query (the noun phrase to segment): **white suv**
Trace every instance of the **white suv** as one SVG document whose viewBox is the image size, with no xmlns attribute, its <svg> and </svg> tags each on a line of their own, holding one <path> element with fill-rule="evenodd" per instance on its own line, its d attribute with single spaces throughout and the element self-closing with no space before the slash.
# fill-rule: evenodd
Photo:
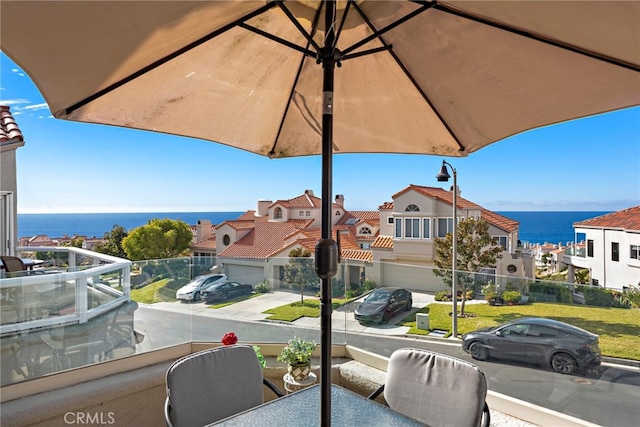
<svg viewBox="0 0 640 427">
<path fill-rule="evenodd" d="M 176 291 L 176 299 L 187 301 L 196 301 L 200 300 L 202 291 L 214 284 L 221 283 L 227 281 L 227 276 L 224 274 L 210 274 L 197 277 Z"/>
</svg>

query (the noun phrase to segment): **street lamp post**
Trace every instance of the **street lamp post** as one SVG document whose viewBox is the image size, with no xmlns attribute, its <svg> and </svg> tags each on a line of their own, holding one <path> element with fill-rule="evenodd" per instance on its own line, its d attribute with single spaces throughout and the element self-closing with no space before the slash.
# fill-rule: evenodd
<svg viewBox="0 0 640 427">
<path fill-rule="evenodd" d="M 452 336 L 457 338 L 457 276 L 456 272 L 457 256 L 457 173 L 455 168 L 449 163 L 444 160 L 440 171 L 436 176 L 438 182 L 448 182 L 450 176 L 447 170 L 447 165 L 451 168 L 453 175 L 453 216 L 452 239 L 452 299 L 453 303 L 452 322 Z"/>
</svg>

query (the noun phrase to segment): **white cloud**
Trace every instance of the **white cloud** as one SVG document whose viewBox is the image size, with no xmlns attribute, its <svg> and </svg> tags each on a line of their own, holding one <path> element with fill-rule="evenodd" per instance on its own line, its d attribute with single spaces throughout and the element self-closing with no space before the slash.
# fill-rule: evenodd
<svg viewBox="0 0 640 427">
<path fill-rule="evenodd" d="M 26 110 L 35 110 L 48 109 L 48 105 L 46 103 L 42 103 L 40 104 L 36 104 L 23 107 Z"/>
<path fill-rule="evenodd" d="M 12 106 L 16 106 L 22 104 L 28 104 L 29 102 L 28 100 L 19 98 L 17 99 L 8 99 L 6 100 L 0 99 L 0 105 Z M 17 107 L 18 109 L 21 107 Z"/>
</svg>

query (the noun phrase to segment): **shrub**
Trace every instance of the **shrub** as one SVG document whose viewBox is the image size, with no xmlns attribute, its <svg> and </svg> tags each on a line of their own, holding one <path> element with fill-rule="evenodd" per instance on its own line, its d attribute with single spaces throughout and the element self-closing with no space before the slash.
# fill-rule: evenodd
<svg viewBox="0 0 640 427">
<path fill-rule="evenodd" d="M 586 286 L 582 288 L 585 299 L 585 304 L 587 305 L 603 307 L 612 307 L 614 303 L 614 299 L 613 294 L 609 291 L 605 289 L 594 287 L 590 287 Z"/>
<path fill-rule="evenodd" d="M 571 291 L 566 287 L 556 283 L 541 281 L 537 281 L 529 285 L 529 293 L 532 300 L 537 301 L 548 302 L 571 303 L 573 299 Z"/>
<path fill-rule="evenodd" d="M 356 289 L 348 289 L 345 293 L 345 297 L 348 298 L 353 298 L 359 296 L 363 294 L 363 288 L 358 288 Z"/>
<path fill-rule="evenodd" d="M 624 290 L 623 294 L 626 300 L 633 306 L 637 308 L 640 308 L 640 286 L 635 286 L 631 285 L 626 289 Z"/>
<path fill-rule="evenodd" d="M 510 304 L 518 303 L 520 302 L 522 295 L 520 292 L 513 290 L 511 291 L 506 291 L 502 293 L 502 297 L 505 303 L 512 303 Z"/>
<path fill-rule="evenodd" d="M 263 281 L 259 283 L 254 287 L 254 291 L 257 293 L 269 293 L 270 291 L 270 285 L 268 281 L 267 280 L 263 280 Z"/>
<path fill-rule="evenodd" d="M 436 292 L 436 294 L 434 296 L 435 301 L 451 301 L 451 295 L 449 291 L 447 290 L 443 290 Z"/>
<path fill-rule="evenodd" d="M 364 287 L 364 292 L 370 291 L 376 288 L 376 282 L 373 280 L 368 278 L 366 279 L 365 279 L 362 286 Z"/>
</svg>

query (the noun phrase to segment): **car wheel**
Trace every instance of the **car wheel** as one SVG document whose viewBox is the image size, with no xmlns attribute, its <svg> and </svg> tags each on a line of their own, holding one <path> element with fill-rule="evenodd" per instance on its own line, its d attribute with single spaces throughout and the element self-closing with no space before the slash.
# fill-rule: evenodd
<svg viewBox="0 0 640 427">
<path fill-rule="evenodd" d="M 386 323 L 385 324 L 389 321 L 391 316 L 389 312 L 387 310 L 383 315 L 382 319 L 382 323 Z"/>
<path fill-rule="evenodd" d="M 571 374 L 575 372 L 577 368 L 577 364 L 574 358 L 568 354 L 564 353 L 558 353 L 553 355 L 551 361 L 551 365 L 554 370 L 559 373 L 566 374 Z"/>
<path fill-rule="evenodd" d="M 200 301 L 201 297 L 201 296 L 200 292 L 196 292 L 193 297 L 193 302 Z"/>
<path fill-rule="evenodd" d="M 409 299 L 407 302 L 406 306 L 405 304 L 405 311 L 411 311 L 412 307 L 413 304 L 412 299 Z"/>
<path fill-rule="evenodd" d="M 469 349 L 469 353 L 472 357 L 474 359 L 483 361 L 489 358 L 489 351 L 485 346 L 480 343 L 476 341 L 470 344 Z"/>
</svg>

